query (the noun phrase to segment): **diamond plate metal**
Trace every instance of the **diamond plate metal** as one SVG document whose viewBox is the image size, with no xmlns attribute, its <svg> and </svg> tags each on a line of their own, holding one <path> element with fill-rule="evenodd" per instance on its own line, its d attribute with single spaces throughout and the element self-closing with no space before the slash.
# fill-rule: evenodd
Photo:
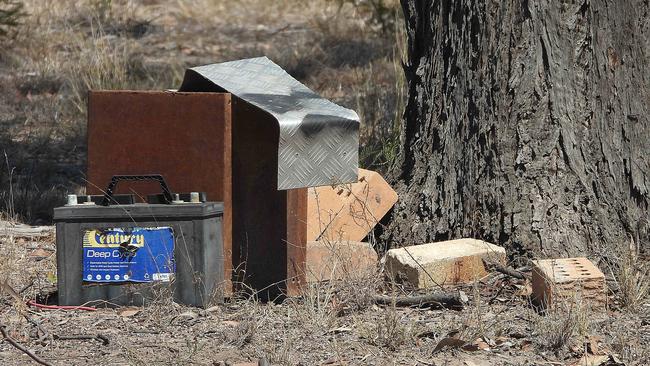
<svg viewBox="0 0 650 366">
<path fill-rule="evenodd" d="M 266 57 L 261 57 L 195 67 L 187 70 L 180 91 L 191 92 L 207 91 L 206 80 L 219 90 L 224 90 L 269 113 L 277 120 L 280 133 L 278 145 L 278 170 L 277 177 L 279 190 L 357 182 L 358 160 L 359 117 L 354 111 L 340 106 L 318 95 L 292 77 L 279 66 Z"/>
</svg>

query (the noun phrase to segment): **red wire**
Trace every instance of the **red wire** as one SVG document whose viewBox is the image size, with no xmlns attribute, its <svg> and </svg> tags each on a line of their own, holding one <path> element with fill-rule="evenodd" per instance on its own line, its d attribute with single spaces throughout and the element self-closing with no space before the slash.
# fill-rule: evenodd
<svg viewBox="0 0 650 366">
<path fill-rule="evenodd" d="M 51 310 L 77 310 L 94 311 L 98 310 L 96 308 L 84 306 L 76 306 L 54 305 L 50 305 L 40 304 L 36 302 L 34 301 L 36 300 L 29 300 L 27 303 L 28 305 L 44 309 Z"/>
</svg>

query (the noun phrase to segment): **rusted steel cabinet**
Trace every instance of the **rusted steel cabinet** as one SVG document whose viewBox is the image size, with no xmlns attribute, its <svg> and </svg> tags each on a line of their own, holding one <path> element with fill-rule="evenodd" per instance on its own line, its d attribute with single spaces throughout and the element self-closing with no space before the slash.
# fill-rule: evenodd
<svg viewBox="0 0 650 366">
<path fill-rule="evenodd" d="M 260 292 L 261 297 L 273 297 L 282 293 L 297 295 L 304 280 L 307 192 L 305 188 L 282 191 L 277 190 L 277 151 L 278 123 L 269 123 L 267 114 L 226 93 L 195 93 L 130 91 L 92 91 L 89 98 L 87 192 L 98 195 L 114 174 L 163 174 L 172 190 L 178 192 L 205 191 L 210 201 L 224 201 L 223 233 L 224 263 L 227 294 L 233 285 L 227 280 L 233 278 Z M 135 193 L 142 197 L 160 191 L 158 186 L 145 182 L 126 182 L 118 188 L 118 193 Z"/>
<path fill-rule="evenodd" d="M 232 155 L 233 183 L 233 263 L 245 265 L 236 269 L 237 278 L 260 292 L 261 297 L 275 297 L 285 290 L 288 295 L 299 295 L 301 285 L 305 283 L 306 238 L 307 230 L 307 188 L 284 190 L 278 190 L 277 181 L 277 168 L 278 164 L 277 143 L 279 136 L 278 124 L 268 114 L 240 99 L 233 96 L 233 151 Z"/>
</svg>

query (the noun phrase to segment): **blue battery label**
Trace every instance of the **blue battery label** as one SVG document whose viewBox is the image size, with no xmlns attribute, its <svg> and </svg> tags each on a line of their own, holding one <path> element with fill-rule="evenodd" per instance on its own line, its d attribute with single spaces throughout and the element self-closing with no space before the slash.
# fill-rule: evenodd
<svg viewBox="0 0 650 366">
<path fill-rule="evenodd" d="M 137 282 L 170 281 L 175 273 L 174 250 L 174 239 L 172 227 L 161 227 L 147 228 L 135 227 L 133 228 L 118 228 L 85 230 L 83 237 L 83 281 L 90 282 L 108 283 L 113 282 Z"/>
</svg>

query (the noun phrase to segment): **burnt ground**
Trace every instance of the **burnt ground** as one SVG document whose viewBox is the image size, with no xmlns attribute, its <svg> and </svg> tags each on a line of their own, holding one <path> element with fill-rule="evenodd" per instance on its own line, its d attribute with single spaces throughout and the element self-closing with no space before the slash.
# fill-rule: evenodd
<svg viewBox="0 0 650 366">
<path fill-rule="evenodd" d="M 351 277 L 339 282 L 315 284 L 305 289 L 305 296 L 285 299 L 282 303 L 262 303 L 243 295 L 206 309 L 192 308 L 173 303 L 164 291 L 149 307 L 99 308 L 95 311 L 73 310 L 46 310 L 26 305 L 27 301 L 34 299 L 43 302 L 56 291 L 55 246 L 52 232 L 42 236 L 10 235 L 6 227 L 0 235 L 0 250 L 3 254 L 0 275 L 19 295 L 14 297 L 4 290 L 0 298 L 0 321 L 6 328 L 8 335 L 39 357 L 54 365 L 234 365 L 264 358 L 274 365 L 619 365 L 646 365 L 650 359 L 650 303 L 642 303 L 636 312 L 621 308 L 617 294 L 610 293 L 609 309 L 590 309 L 579 302 L 571 302 L 546 315 L 538 314 L 529 303 L 530 286 L 526 281 L 514 279 L 499 273 L 493 273 L 473 285 L 448 290 L 463 290 L 471 301 L 462 310 L 428 307 L 407 307 L 376 305 L 370 299 L 375 293 L 404 294 L 409 290 L 384 284 L 380 272 L 359 278 Z M 23 365 L 31 363 L 27 356 L 5 341 L 0 343 L 0 357 L 3 365 Z M 64 339 L 83 335 L 90 339 Z"/>
</svg>

